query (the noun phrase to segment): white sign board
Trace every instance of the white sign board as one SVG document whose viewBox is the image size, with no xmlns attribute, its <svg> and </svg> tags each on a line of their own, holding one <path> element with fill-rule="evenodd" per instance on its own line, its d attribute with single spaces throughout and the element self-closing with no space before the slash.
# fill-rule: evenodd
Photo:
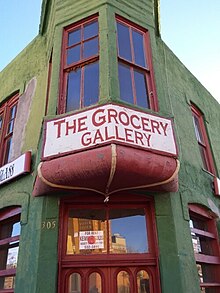
<svg viewBox="0 0 220 293">
<path fill-rule="evenodd" d="M 80 231 L 79 234 L 79 248 L 80 250 L 95 249 L 104 249 L 104 238 L 103 231 Z"/>
<path fill-rule="evenodd" d="M 13 161 L 1 167 L 0 168 L 0 185 L 8 181 L 13 179 L 21 174 L 30 172 L 31 157 L 31 153 L 30 152 L 26 152 L 26 153 L 20 156 L 20 157 Z"/>
<path fill-rule="evenodd" d="M 70 152 L 81 150 L 110 142 L 117 142 L 123 144 L 131 145 L 175 156 L 177 155 L 177 151 L 172 124 L 172 120 L 158 116 L 138 111 L 117 105 L 108 104 L 103 106 L 97 107 L 86 111 L 56 119 L 50 120 L 45 122 L 45 133 L 43 153 L 43 158 L 47 158 L 53 156 Z"/>
</svg>

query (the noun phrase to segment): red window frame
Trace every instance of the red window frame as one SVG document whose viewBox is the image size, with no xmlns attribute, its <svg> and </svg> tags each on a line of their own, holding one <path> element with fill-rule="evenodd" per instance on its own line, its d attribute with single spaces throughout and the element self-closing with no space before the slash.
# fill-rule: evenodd
<svg viewBox="0 0 220 293">
<path fill-rule="evenodd" d="M 21 208 L 19 207 L 11 207 L 0 211 L 0 234 L 1 236 L 1 225 L 2 223 L 6 224 L 14 221 L 20 221 Z M 20 236 L 21 235 L 15 235 L 17 236 L 13 236 L 6 238 L 2 238 L 2 240 L 0 236 L 0 251 L 1 249 L 1 247 L 9 246 L 9 245 L 13 246 L 14 245 L 10 243 L 17 242 L 19 242 Z M 0 270 L 0 278 L 9 277 L 14 277 L 16 274 L 16 268 L 8 268 L 6 269 Z M 0 293 L 4 293 L 8 292 L 9 293 L 13 293 L 14 291 L 14 289 L 1 289 L 0 287 Z M 19 244 L 15 246 L 18 246 L 19 248 Z M 3 262 L 5 261 L 3 260 L 2 260 Z"/>
<path fill-rule="evenodd" d="M 206 131 L 204 122 L 203 115 L 196 106 L 192 105 L 191 106 L 192 113 L 193 119 L 193 121 L 195 132 L 196 137 L 200 151 L 204 169 L 215 175 L 216 175 L 213 159 L 209 143 L 208 137 Z"/>
<path fill-rule="evenodd" d="M 12 135 L 13 135 L 14 124 L 16 116 L 18 99 L 19 95 L 17 93 L 0 107 L 0 120 L 1 118 L 0 127 L 0 166 L 7 164 L 10 160 L 10 151 Z"/>
<path fill-rule="evenodd" d="M 60 83 L 60 92 L 58 106 L 58 113 L 61 114 L 66 112 L 67 94 L 68 78 L 68 74 L 80 68 L 82 69 L 82 76 L 80 86 L 80 109 L 84 107 L 83 93 L 84 79 L 84 68 L 86 65 L 94 63 L 99 61 L 99 48 L 97 54 L 90 56 L 84 59 L 82 51 L 83 51 L 84 43 L 88 41 L 93 39 L 98 38 L 98 47 L 99 45 L 99 34 L 91 37 L 85 40 L 82 37 L 82 32 L 81 35 L 81 40 L 77 43 L 71 46 L 68 46 L 68 37 L 70 33 L 79 28 L 81 28 L 81 33 L 84 27 L 90 23 L 97 21 L 98 23 L 98 15 L 95 15 L 80 21 L 69 26 L 65 28 L 63 33 L 62 48 L 61 64 Z M 67 54 L 68 50 L 75 46 L 80 45 L 80 60 L 70 63 L 72 64 L 67 64 Z"/>
<path fill-rule="evenodd" d="M 198 205 L 190 204 L 189 207 L 190 220 L 192 221 L 191 234 L 193 240 L 193 235 L 198 238 L 200 250 L 195 250 L 194 248 L 194 253 L 197 266 L 201 267 L 203 270 L 203 266 L 212 266 L 212 273 L 211 271 L 212 277 L 216 280 L 212 281 L 203 280 L 209 277 L 205 271 L 205 268 L 203 274 L 198 271 L 200 275 L 200 288 L 216 288 L 220 289 L 220 253 L 219 240 L 216 222 L 214 214 L 208 210 Z"/>
<path fill-rule="evenodd" d="M 136 91 L 134 74 L 134 70 L 140 71 L 140 72 L 144 73 L 146 83 L 149 108 L 155 111 L 158 111 L 158 103 L 155 83 L 154 78 L 154 74 L 152 60 L 152 55 L 151 51 L 149 31 L 141 27 L 134 23 L 124 19 L 120 16 L 116 16 L 116 22 L 128 27 L 129 31 L 130 44 L 131 48 L 131 60 L 126 59 L 120 56 L 119 48 L 119 44 L 117 42 L 118 52 L 118 62 L 130 67 L 131 78 L 132 82 L 133 102 L 134 105 L 138 105 L 137 102 L 137 96 Z M 143 49 L 145 57 L 145 66 L 138 65 L 135 61 L 134 43 L 132 35 L 132 31 L 136 31 L 143 36 Z"/>
</svg>

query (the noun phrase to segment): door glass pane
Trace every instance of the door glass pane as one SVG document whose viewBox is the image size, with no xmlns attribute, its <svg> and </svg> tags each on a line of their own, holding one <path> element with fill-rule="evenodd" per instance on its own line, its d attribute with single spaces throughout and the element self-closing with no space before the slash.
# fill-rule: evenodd
<svg viewBox="0 0 220 293">
<path fill-rule="evenodd" d="M 66 113 L 67 112 L 80 108 L 80 92 L 81 74 L 81 68 L 78 69 L 70 72 L 68 76 L 67 87 L 66 109 Z"/>
<path fill-rule="evenodd" d="M 145 60 L 144 48 L 143 35 L 140 33 L 136 31 L 132 30 L 133 43 L 134 47 L 135 61 L 135 63 L 141 66 L 146 67 Z"/>
<path fill-rule="evenodd" d="M 117 293 L 131 293 L 130 287 L 130 283 L 129 274 L 125 271 L 120 271 L 117 276 Z"/>
<path fill-rule="evenodd" d="M 126 26 L 120 23 L 117 23 L 117 28 L 118 46 L 118 52 L 119 56 L 127 60 L 132 61 L 130 38 L 129 32 L 129 28 Z"/>
<path fill-rule="evenodd" d="M 129 103 L 133 104 L 133 98 L 132 83 L 130 67 L 125 65 L 121 63 L 119 63 L 118 66 L 119 81 L 120 89 L 120 98 L 125 101 Z"/>
<path fill-rule="evenodd" d="M 81 277 L 79 273 L 74 273 L 70 275 L 69 280 L 69 288 L 68 293 L 81 293 Z"/>
<path fill-rule="evenodd" d="M 109 216 L 110 222 L 109 224 L 111 236 L 110 243 L 110 253 L 144 253 L 148 252 L 148 246 L 147 231 L 145 214 L 145 210 L 142 208 L 138 209 L 114 209 L 110 210 L 110 214 Z"/>
<path fill-rule="evenodd" d="M 97 61 L 96 63 L 92 63 L 84 67 L 84 107 L 95 104 L 98 102 L 99 92 L 99 65 Z"/>
<path fill-rule="evenodd" d="M 144 270 L 142 270 L 137 273 L 137 283 L 138 293 L 149 293 L 151 292 L 150 289 L 149 277 L 148 273 Z"/>
<path fill-rule="evenodd" d="M 135 87 L 136 93 L 136 97 L 137 105 L 141 107 L 148 108 L 149 108 L 149 104 L 148 100 L 147 89 L 146 78 L 144 73 L 136 70 L 134 70 Z"/>
<path fill-rule="evenodd" d="M 97 210 L 90 209 L 80 210 L 72 209 L 69 211 L 68 224 L 68 230 L 66 252 L 68 254 L 91 254 L 106 253 L 107 245 L 107 225 L 105 211 L 97 209 Z"/>
<path fill-rule="evenodd" d="M 89 279 L 89 293 L 102 293 L 102 282 L 101 277 L 99 273 L 93 272 L 94 273 L 90 274 Z"/>
</svg>

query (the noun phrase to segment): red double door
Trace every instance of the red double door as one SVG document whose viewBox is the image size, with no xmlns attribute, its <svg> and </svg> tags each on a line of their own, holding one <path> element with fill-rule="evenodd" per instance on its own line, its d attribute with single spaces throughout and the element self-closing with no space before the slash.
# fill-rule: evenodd
<svg viewBox="0 0 220 293">
<path fill-rule="evenodd" d="M 60 237 L 59 246 L 60 250 L 59 265 L 59 293 L 160 293 L 155 223 L 154 216 L 153 200 L 150 198 L 136 196 L 134 201 L 132 196 L 124 195 L 116 200 L 112 199 L 106 204 L 98 197 L 91 202 L 91 198 L 84 198 L 83 203 L 75 198 L 75 201 L 63 200 L 61 204 L 60 223 Z"/>
</svg>

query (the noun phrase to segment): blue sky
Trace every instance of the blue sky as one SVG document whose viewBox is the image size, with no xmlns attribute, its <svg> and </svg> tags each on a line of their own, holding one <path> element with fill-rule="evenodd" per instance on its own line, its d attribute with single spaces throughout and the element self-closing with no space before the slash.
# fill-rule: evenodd
<svg viewBox="0 0 220 293">
<path fill-rule="evenodd" d="M 220 33 L 220 0 L 213 0 L 209 1 L 203 0 L 160 0 L 161 12 L 161 27 L 162 37 L 165 42 L 183 63 L 200 81 L 220 103 Z M 12 0 L 8 1 L 0 0 L 0 72 L 38 33 L 40 18 L 41 4 L 42 0 Z"/>
</svg>

